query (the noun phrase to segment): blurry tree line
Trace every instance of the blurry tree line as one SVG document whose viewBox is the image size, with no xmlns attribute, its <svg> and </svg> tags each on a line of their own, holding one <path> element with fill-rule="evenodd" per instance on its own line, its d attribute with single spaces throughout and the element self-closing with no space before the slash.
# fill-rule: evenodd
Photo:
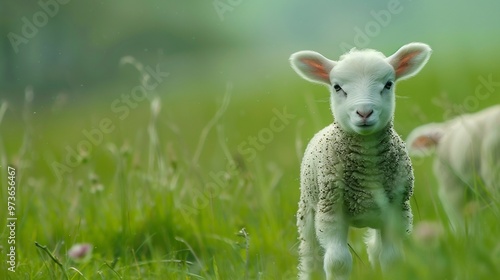
<svg viewBox="0 0 500 280">
<path fill-rule="evenodd" d="M 233 36 L 224 36 L 217 28 L 220 23 L 210 1 L 188 4 L 183 1 L 124 1 L 116 0 L 94 1 L 62 0 L 41 0 L 39 1 L 1 1 L 0 6 L 0 95 L 20 94 L 27 85 L 31 85 L 39 92 L 50 92 L 60 90 L 69 90 L 73 88 L 108 82 L 113 79 L 119 69 L 119 62 L 122 57 L 131 55 L 141 60 L 153 62 L 172 55 L 200 53 L 223 48 L 238 39 Z"/>
</svg>

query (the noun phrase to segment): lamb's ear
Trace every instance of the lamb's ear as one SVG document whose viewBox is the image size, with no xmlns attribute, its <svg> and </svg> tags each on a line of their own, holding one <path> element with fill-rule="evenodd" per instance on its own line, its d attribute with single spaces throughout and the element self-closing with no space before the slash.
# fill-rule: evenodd
<svg viewBox="0 0 500 280">
<path fill-rule="evenodd" d="M 444 133 L 444 127 L 443 123 L 431 123 L 416 128 L 410 133 L 406 141 L 407 148 L 410 154 L 414 156 L 420 156 L 420 157 L 429 155 L 437 146 L 440 140 Z"/>
<path fill-rule="evenodd" d="M 330 77 L 329 76 L 330 72 L 333 68 L 336 62 L 328 59 L 316 52 L 310 51 L 300 51 L 291 55 L 290 60 L 292 68 L 302 77 L 307 80 L 312 82 L 321 83 L 328 85 L 331 85 Z"/>
<path fill-rule="evenodd" d="M 396 80 L 400 80 L 408 78 L 418 73 L 427 62 L 431 54 L 432 50 L 428 45 L 421 43 L 410 43 L 402 47 L 394 54 L 387 58 L 388 62 L 392 65 L 395 71 L 396 76 Z"/>
</svg>

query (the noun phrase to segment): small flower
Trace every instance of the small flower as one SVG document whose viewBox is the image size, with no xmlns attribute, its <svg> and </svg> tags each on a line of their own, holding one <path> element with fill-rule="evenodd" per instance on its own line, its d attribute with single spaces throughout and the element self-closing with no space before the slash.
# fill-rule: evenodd
<svg viewBox="0 0 500 280">
<path fill-rule="evenodd" d="M 92 184 L 92 185 L 90 189 L 90 193 L 95 194 L 95 193 L 102 192 L 104 190 L 104 186 L 100 183 L 95 183 L 97 184 Z"/>
<path fill-rule="evenodd" d="M 87 243 L 83 243 L 79 244 L 77 243 L 72 246 L 68 251 L 68 255 L 73 261 L 78 262 L 84 262 L 88 261 L 91 257 L 93 247 L 92 244 Z"/>
<path fill-rule="evenodd" d="M 91 172 L 89 175 L 89 179 L 91 184 L 90 193 L 94 194 L 95 193 L 103 191 L 104 187 L 99 180 L 99 178 L 96 173 Z"/>
</svg>

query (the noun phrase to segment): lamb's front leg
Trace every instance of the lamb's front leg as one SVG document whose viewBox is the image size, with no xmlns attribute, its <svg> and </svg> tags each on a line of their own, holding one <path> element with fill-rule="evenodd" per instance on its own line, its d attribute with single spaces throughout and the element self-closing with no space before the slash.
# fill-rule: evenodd
<svg viewBox="0 0 500 280">
<path fill-rule="evenodd" d="M 403 203 L 403 209 L 396 207 L 388 211 L 386 217 L 386 223 L 382 228 L 377 230 L 373 229 L 369 229 L 366 243 L 367 243 L 369 259 L 373 267 L 375 267 L 378 261 L 381 268 L 384 273 L 389 272 L 395 263 L 401 261 L 404 257 L 402 249 L 402 240 L 412 231 L 412 222 L 413 218 L 409 202 L 407 201 Z"/>
<path fill-rule="evenodd" d="M 297 224 L 298 224 L 300 241 L 299 250 L 300 257 L 299 262 L 299 280 L 307 280 L 316 279 L 315 275 L 322 272 L 323 263 L 321 254 L 322 250 L 316 236 L 315 225 L 315 219 L 314 210 L 311 209 L 301 200 L 297 217 L 298 217 Z"/>
<path fill-rule="evenodd" d="M 434 165 L 434 170 L 439 186 L 438 195 L 445 211 L 451 224 L 453 231 L 458 234 L 464 234 L 466 230 L 463 212 L 466 202 L 466 190 L 469 186 L 458 176 L 453 172 L 448 164 L 439 160 L 435 160 Z"/>
<path fill-rule="evenodd" d="M 366 242 L 369 260 L 373 268 L 376 269 L 380 265 L 381 270 L 384 274 L 389 272 L 394 263 L 402 258 L 403 254 L 400 248 L 401 244 L 400 238 L 394 238 L 394 235 L 390 234 L 385 230 L 373 229 L 369 229 L 367 233 Z"/>
<path fill-rule="evenodd" d="M 318 204 L 318 211 L 315 223 L 316 233 L 319 242 L 325 251 L 324 258 L 324 268 L 327 280 L 338 279 L 342 280 L 349 279 L 352 267 L 352 257 L 348 245 L 348 231 L 349 227 L 345 220 L 341 211 L 335 207 L 331 198 L 326 200 L 320 200 Z"/>
</svg>

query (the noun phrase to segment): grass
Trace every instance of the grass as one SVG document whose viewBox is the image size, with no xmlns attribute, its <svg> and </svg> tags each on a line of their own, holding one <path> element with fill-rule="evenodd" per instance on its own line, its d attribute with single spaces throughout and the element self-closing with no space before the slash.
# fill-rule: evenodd
<svg viewBox="0 0 500 280">
<path fill-rule="evenodd" d="M 37 108 L 29 98 L 21 107 L 10 103 L 0 124 L 0 149 L 2 206 L 6 200 L 7 164 L 15 166 L 17 171 L 16 224 L 17 267 L 15 273 L 7 271 L 6 260 L 8 230 L 4 226 L 0 236 L 2 248 L 2 279 L 295 279 L 297 272 L 297 239 L 295 216 L 299 194 L 299 168 L 302 151 L 313 134 L 331 121 L 326 90 L 295 79 L 293 84 L 264 83 L 251 85 L 203 83 L 206 94 L 197 94 L 195 103 L 190 93 L 201 91 L 198 85 L 176 90 L 165 85 L 158 90 L 161 111 L 148 100 L 141 101 L 123 121 L 110 110 L 110 105 L 118 96 L 106 92 L 127 92 L 126 82 L 99 89 L 92 89 L 100 98 L 85 104 L 67 104 L 56 110 L 49 110 L 50 104 Z M 437 187 L 431 171 L 432 159 L 415 160 L 416 185 L 412 204 L 416 224 L 432 220 L 443 228 L 442 234 L 422 244 L 411 238 L 404 244 L 406 262 L 396 267 L 391 279 L 490 279 L 500 274 L 500 230 L 498 205 L 483 206 L 469 222 L 473 235 L 458 237 L 452 233 L 437 196 Z M 433 120 L 441 122 L 444 108 L 430 105 L 441 80 L 430 68 L 418 77 L 400 84 L 395 128 L 404 136 L 417 125 Z M 362 240 L 363 230 L 352 230 L 350 242 L 354 258 L 353 278 L 382 279 L 381 273 L 370 269 Z M 79 143 L 86 139 L 82 131 L 94 131 L 105 117 L 115 127 L 110 133 L 102 133 L 102 140 L 87 153 L 78 149 Z M 77 262 L 68 257 L 67 252 L 76 242 L 93 244 L 92 257 L 87 262 Z M 461 104 L 474 90 L 479 73 L 472 71 L 463 74 L 470 79 L 465 88 L 442 104 Z M 53 168 L 54 162 L 65 163 L 69 148 L 76 152 L 73 159 L 77 162 L 59 177 Z M 279 129 L 272 129 L 271 122 L 285 108 L 292 117 Z M 499 96 L 491 95 L 488 99 L 479 101 L 477 110 L 499 101 Z M 6 221 L 6 212 L 1 210 L 0 220 Z M 491 193 L 492 201 L 499 201 L 498 194 Z"/>
</svg>

